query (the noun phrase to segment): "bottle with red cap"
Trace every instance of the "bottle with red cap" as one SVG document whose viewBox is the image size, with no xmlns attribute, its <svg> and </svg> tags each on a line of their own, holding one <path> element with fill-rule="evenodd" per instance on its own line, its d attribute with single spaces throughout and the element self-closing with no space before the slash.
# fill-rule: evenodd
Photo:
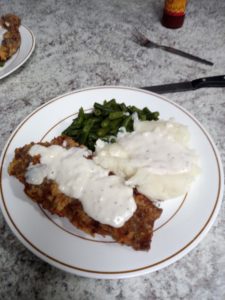
<svg viewBox="0 0 225 300">
<path fill-rule="evenodd" d="M 184 21 L 186 8 L 187 2 L 187 0 L 165 0 L 165 2 L 162 20 L 162 25 L 168 28 L 170 28 L 174 29 L 182 27 Z"/>
</svg>

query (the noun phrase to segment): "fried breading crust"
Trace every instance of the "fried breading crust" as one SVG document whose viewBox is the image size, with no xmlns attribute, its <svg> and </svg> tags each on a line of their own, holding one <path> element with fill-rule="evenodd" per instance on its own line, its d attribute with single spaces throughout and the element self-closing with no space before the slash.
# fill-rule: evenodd
<svg viewBox="0 0 225 300">
<path fill-rule="evenodd" d="M 0 62 L 4 63 L 7 60 L 14 55 L 20 46 L 21 42 L 21 38 L 19 30 L 19 27 L 21 23 L 20 19 L 17 15 L 7 14 L 9 15 L 2 16 L 0 20 L 0 26 L 1 26 L 7 30 L 4 34 L 2 42 L 0 46 Z"/>
<path fill-rule="evenodd" d="M 57 183 L 51 180 L 45 179 L 41 185 L 33 185 L 26 183 L 25 176 L 26 170 L 30 163 L 36 164 L 39 163 L 40 156 L 31 157 L 28 152 L 35 143 L 31 143 L 15 150 L 15 156 L 8 169 L 9 174 L 14 176 L 22 182 L 25 186 L 24 190 L 27 195 L 37 203 L 50 212 L 59 216 L 68 218 L 74 226 L 93 236 L 97 234 L 110 236 L 119 243 L 127 245 L 132 247 L 136 250 L 149 250 L 153 232 L 154 221 L 160 217 L 162 210 L 158 208 L 147 198 L 143 195 L 139 193 L 134 189 L 134 198 L 137 205 L 137 209 L 131 218 L 120 228 L 115 228 L 111 226 L 99 223 L 87 215 L 83 209 L 81 202 L 77 199 L 71 198 L 62 193 L 59 189 Z M 61 136 L 54 139 L 49 143 L 37 143 L 47 147 L 51 145 L 60 145 L 67 148 L 80 146 L 70 138 Z"/>
<path fill-rule="evenodd" d="M 11 14 L 7 14 L 1 17 L 1 23 L 4 28 L 12 30 L 12 29 L 16 28 L 18 29 L 21 24 L 21 21 L 19 17 L 15 15 Z"/>
</svg>

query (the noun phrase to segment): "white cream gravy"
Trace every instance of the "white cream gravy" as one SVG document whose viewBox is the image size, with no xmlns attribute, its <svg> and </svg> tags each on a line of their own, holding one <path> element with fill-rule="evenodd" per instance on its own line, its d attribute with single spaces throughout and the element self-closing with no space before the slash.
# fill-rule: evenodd
<svg viewBox="0 0 225 300">
<path fill-rule="evenodd" d="M 91 217 L 103 224 L 107 224 L 116 227 L 121 227 L 133 214 L 136 209 L 136 204 L 133 195 L 133 188 L 124 184 L 124 180 L 120 177 L 115 175 L 108 176 L 109 171 L 99 166 L 92 160 L 86 158 L 92 153 L 85 148 L 78 148 L 78 147 L 67 149 L 61 146 L 53 145 L 49 147 L 45 147 L 40 145 L 33 145 L 28 153 L 32 156 L 40 155 L 40 164 L 30 165 L 26 173 L 26 181 L 31 184 L 41 184 L 45 178 L 52 179 L 58 184 L 60 191 L 69 196 L 80 200 L 86 213 Z"/>
<path fill-rule="evenodd" d="M 188 147 L 189 133 L 186 127 L 172 121 L 141 121 L 134 119 L 134 132 L 123 132 L 119 133 L 115 144 L 108 144 L 98 140 L 96 148 L 96 155 L 94 159 L 97 164 L 109 169 L 123 178 L 127 179 L 127 184 L 136 187 L 142 193 L 150 198 L 162 200 L 179 196 L 185 193 L 189 188 L 197 172 L 197 156 L 194 151 Z"/>
</svg>

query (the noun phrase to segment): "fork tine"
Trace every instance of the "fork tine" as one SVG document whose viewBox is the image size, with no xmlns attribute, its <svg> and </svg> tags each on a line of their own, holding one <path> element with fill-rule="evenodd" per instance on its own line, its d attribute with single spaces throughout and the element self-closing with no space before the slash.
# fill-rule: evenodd
<svg viewBox="0 0 225 300">
<path fill-rule="evenodd" d="M 133 42 L 134 40 L 137 44 L 138 43 L 139 39 L 138 29 L 137 31 L 136 27 L 132 32 L 132 36 Z"/>
<path fill-rule="evenodd" d="M 148 38 L 144 35 L 136 28 L 135 27 L 132 33 L 133 38 L 135 42 L 141 45 L 144 45 L 149 42 Z"/>
<path fill-rule="evenodd" d="M 136 36 L 140 36 L 141 33 L 140 32 L 137 28 L 138 27 L 134 27 L 133 32 L 134 35 Z"/>
<path fill-rule="evenodd" d="M 133 36 L 139 41 L 143 39 L 144 35 L 135 27 L 132 33 Z"/>
</svg>

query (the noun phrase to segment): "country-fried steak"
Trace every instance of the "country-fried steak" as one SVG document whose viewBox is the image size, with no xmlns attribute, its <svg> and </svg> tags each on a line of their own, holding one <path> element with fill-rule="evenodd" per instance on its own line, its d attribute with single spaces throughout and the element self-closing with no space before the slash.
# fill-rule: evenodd
<svg viewBox="0 0 225 300">
<path fill-rule="evenodd" d="M 93 219 L 86 214 L 79 199 L 75 199 L 67 196 L 60 191 L 57 183 L 52 180 L 45 178 L 41 184 L 37 185 L 27 183 L 25 175 L 28 167 L 31 163 L 37 165 L 40 161 L 40 154 L 32 157 L 29 153 L 30 148 L 35 144 L 31 143 L 15 150 L 15 155 L 13 160 L 10 164 L 8 170 L 10 175 L 14 176 L 24 184 L 24 191 L 31 199 L 53 214 L 57 214 L 58 216 L 68 218 L 73 225 L 85 232 L 91 235 L 99 234 L 104 236 L 107 235 L 111 236 L 116 242 L 130 246 L 137 250 L 149 250 L 153 232 L 154 221 L 160 217 L 162 210 L 158 208 L 147 198 L 143 195 L 139 193 L 134 189 L 133 193 L 137 208 L 133 215 L 122 227 L 118 228 L 103 224 Z M 51 142 L 37 143 L 47 147 L 53 145 L 59 145 L 68 149 L 72 147 L 79 147 L 79 145 L 70 138 L 63 136 L 61 136 L 54 139 Z"/>
</svg>

